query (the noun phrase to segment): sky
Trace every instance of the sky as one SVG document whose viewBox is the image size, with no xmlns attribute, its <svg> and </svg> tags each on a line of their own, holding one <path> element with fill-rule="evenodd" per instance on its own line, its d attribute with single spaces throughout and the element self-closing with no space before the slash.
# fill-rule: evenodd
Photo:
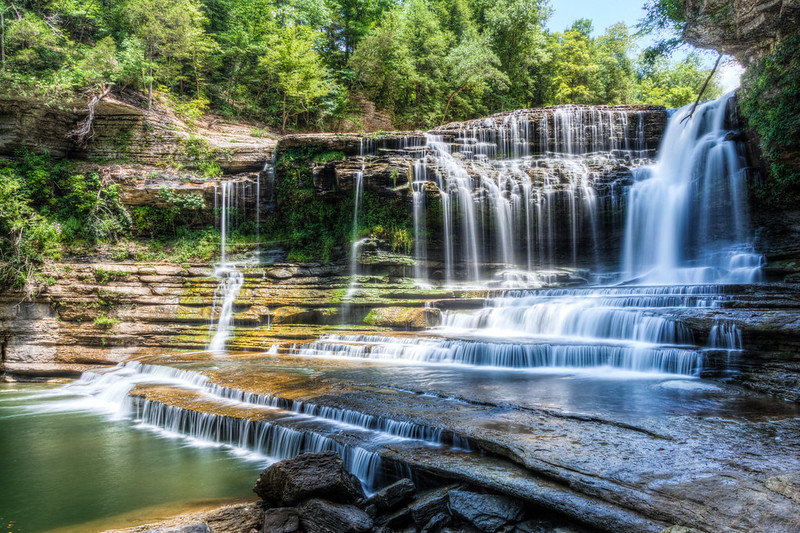
<svg viewBox="0 0 800 533">
<path fill-rule="evenodd" d="M 547 28 L 552 32 L 560 32 L 571 26 L 574 21 L 580 18 L 589 18 L 593 22 L 594 36 L 600 35 L 610 26 L 618 22 L 625 22 L 631 30 L 639 20 L 643 18 L 645 13 L 643 9 L 646 0 L 550 0 L 553 13 L 547 23 Z M 739 79 L 743 69 L 734 62 L 722 62 L 717 74 L 717 80 L 722 86 L 725 93 L 739 87 Z M 716 58 L 716 53 L 701 53 L 705 64 L 711 69 Z M 648 45 L 650 41 L 646 37 L 640 40 L 639 45 L 644 46 Z M 691 49 L 687 47 L 683 54 L 687 53 Z"/>
</svg>

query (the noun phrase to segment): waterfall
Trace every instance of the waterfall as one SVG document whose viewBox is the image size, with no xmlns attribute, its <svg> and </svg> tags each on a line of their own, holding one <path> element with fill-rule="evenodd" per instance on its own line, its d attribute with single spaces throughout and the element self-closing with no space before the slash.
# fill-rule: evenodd
<svg viewBox="0 0 800 533">
<path fill-rule="evenodd" d="M 730 93 L 720 99 L 699 104 L 690 117 L 692 105 L 679 109 L 670 117 L 656 162 L 642 180 L 635 183 L 629 191 L 623 263 L 624 276 L 639 283 L 705 283 L 717 281 L 729 283 L 750 283 L 758 280 L 762 261 L 749 244 L 750 230 L 748 216 L 744 153 L 730 135 L 732 131 L 729 107 L 735 104 Z"/>
<path fill-rule="evenodd" d="M 347 297 L 351 299 L 354 295 L 358 284 L 358 257 L 359 249 L 364 241 L 358 239 L 358 227 L 359 209 L 363 194 L 363 183 L 365 167 L 365 151 L 364 146 L 365 140 L 361 138 L 359 148 L 359 154 L 361 161 L 361 170 L 354 173 L 354 208 L 352 230 L 352 240 L 350 258 L 350 285 L 347 292 Z"/>
<path fill-rule="evenodd" d="M 412 190 L 413 215 L 414 227 L 414 236 L 415 269 L 414 274 L 417 284 L 423 286 L 427 286 L 427 250 L 426 209 L 425 184 L 427 177 L 427 172 L 425 160 L 421 159 L 414 162 L 414 171 L 413 180 L 411 184 Z"/>
<path fill-rule="evenodd" d="M 597 191 L 598 186 L 619 190 L 618 180 L 648 163 L 646 112 L 657 114 L 658 110 L 640 111 L 610 107 L 560 106 L 543 110 L 521 110 L 460 124 L 455 123 L 426 134 L 424 149 L 415 151 L 414 174 L 411 186 L 414 213 L 416 278 L 424 281 L 421 265 L 427 264 L 433 253 L 440 252 L 445 283 L 488 281 L 487 272 L 508 277 L 504 272 L 546 270 L 564 267 L 613 268 L 610 263 L 602 264 L 600 241 L 612 229 L 617 220 L 606 220 Z M 430 206 L 423 195 L 428 184 L 438 187 L 441 206 L 441 247 L 435 251 L 428 247 L 426 237 L 436 239 L 424 225 Z M 612 212 L 622 209 L 621 200 L 607 210 Z M 518 278 L 535 280 L 536 276 L 525 275 Z M 635 113 L 635 119 L 629 120 L 629 113 Z"/>
<path fill-rule="evenodd" d="M 233 321 L 233 305 L 240 292 L 244 282 L 244 276 L 233 263 L 228 263 L 226 259 L 227 238 L 231 220 L 231 208 L 238 204 L 239 195 L 235 193 L 236 189 L 235 184 L 231 182 L 222 182 L 220 186 L 221 193 L 220 210 L 220 220 L 221 242 L 220 262 L 215 271 L 215 275 L 220 281 L 214 295 L 211 314 L 212 318 L 211 325 L 213 336 L 207 348 L 210 351 L 223 351 L 226 347 Z M 218 318 L 216 324 L 214 324 L 217 308 L 219 308 Z"/>
<path fill-rule="evenodd" d="M 345 468 L 357 476 L 368 490 L 374 490 L 392 479 L 385 479 L 389 473 L 378 452 L 383 446 L 395 444 L 443 447 L 464 452 L 470 451 L 471 445 L 467 438 L 441 428 L 353 410 L 243 391 L 214 383 L 208 376 L 194 371 L 129 362 L 102 373 L 86 372 L 76 381 L 52 392 L 56 409 L 97 411 L 117 419 L 132 419 L 145 427 L 173 437 L 184 437 L 202 445 L 212 444 L 224 446 L 239 454 L 249 452 L 258 459 L 272 461 L 293 457 L 301 453 L 333 450 L 343 457 Z M 167 393 L 167 399 L 186 397 L 192 406 L 188 408 L 162 402 L 157 392 L 155 396 L 130 394 L 138 387 L 153 387 L 160 388 L 167 387 L 178 394 Z M 217 406 L 208 412 L 196 408 L 192 396 Z M 401 476 L 409 476 L 408 472 L 402 471 Z"/>
</svg>

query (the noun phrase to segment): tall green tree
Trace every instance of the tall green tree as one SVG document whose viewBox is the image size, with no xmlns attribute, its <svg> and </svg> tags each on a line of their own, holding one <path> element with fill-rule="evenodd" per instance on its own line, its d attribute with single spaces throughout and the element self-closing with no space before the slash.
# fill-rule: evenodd
<svg viewBox="0 0 800 533">
<path fill-rule="evenodd" d="M 207 22 L 199 3 L 194 0 L 129 0 L 124 7 L 130 33 L 138 38 L 143 43 L 147 64 L 147 72 L 143 73 L 142 80 L 148 91 L 148 107 L 152 108 L 153 83 L 160 70 L 174 63 L 188 62 L 192 64 L 199 91 L 199 64 L 213 47 L 203 27 Z"/>
<path fill-rule="evenodd" d="M 472 90 L 474 100 L 480 100 L 483 93 L 491 87 L 498 89 L 504 89 L 508 86 L 509 80 L 508 76 L 499 69 L 500 61 L 491 49 L 487 39 L 478 35 L 474 30 L 465 33 L 460 44 L 451 50 L 445 60 L 448 69 L 447 84 L 450 91 L 440 123 L 444 123 L 454 99 L 465 90 Z"/>
<path fill-rule="evenodd" d="M 325 68 L 319 55 L 313 50 L 314 34 L 303 26 L 294 26 L 281 29 L 261 60 L 262 65 L 272 77 L 281 102 L 281 129 L 285 132 L 288 120 L 302 113 L 309 112 L 319 99 L 332 91 L 333 87 L 327 77 Z"/>
<path fill-rule="evenodd" d="M 502 107 L 527 107 L 535 103 L 540 80 L 538 74 L 547 58 L 544 24 L 551 13 L 547 0 L 476 0 L 476 16 L 490 42 L 493 50 L 500 61 L 502 70 L 509 78 L 509 99 L 502 103 Z"/>
</svg>

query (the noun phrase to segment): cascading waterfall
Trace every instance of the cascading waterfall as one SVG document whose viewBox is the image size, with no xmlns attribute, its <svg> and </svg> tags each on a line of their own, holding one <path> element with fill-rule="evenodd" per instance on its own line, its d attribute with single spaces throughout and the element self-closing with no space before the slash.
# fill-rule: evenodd
<svg viewBox="0 0 800 533">
<path fill-rule="evenodd" d="M 441 210 L 443 276 L 447 285 L 459 279 L 476 282 L 484 278 L 483 267 L 490 266 L 507 269 L 543 270 L 567 266 L 599 266 L 598 242 L 603 229 L 596 185 L 608 180 L 613 188 L 621 164 L 634 169 L 647 163 L 644 111 L 636 111 L 635 123 L 627 116 L 634 111 L 580 106 L 561 106 L 542 112 L 538 120 L 532 120 L 530 111 L 511 112 L 500 119 L 489 118 L 426 134 L 426 145 L 421 158 L 414 161 L 414 175 L 411 186 L 414 212 L 416 279 L 426 280 L 423 268 L 428 259 L 427 239 L 432 236 L 425 225 L 427 204 L 424 192 L 427 183 L 435 184 L 439 191 Z M 589 248 L 588 261 L 580 252 Z"/>
<path fill-rule="evenodd" d="M 629 193 L 623 268 L 625 278 L 642 284 L 665 283 L 671 284 L 721 282 L 730 283 L 751 283 L 759 280 L 761 257 L 754 253 L 749 243 L 751 235 L 748 221 L 745 158 L 736 141 L 731 139 L 730 110 L 733 93 L 716 100 L 700 104 L 691 116 L 692 106 L 687 106 L 676 111 L 669 120 L 656 163 L 643 178 L 632 186 Z"/>
<path fill-rule="evenodd" d="M 471 450 L 468 439 L 442 429 L 346 409 L 323 406 L 308 402 L 287 400 L 279 397 L 255 394 L 215 384 L 208 376 L 194 371 L 130 362 L 103 373 L 87 372 L 74 382 L 53 393 L 59 396 L 67 394 L 76 399 L 60 400 L 63 408 L 96 410 L 118 419 L 133 419 L 144 425 L 167 433 L 257 454 L 259 458 L 271 461 L 293 457 L 301 453 L 334 450 L 343 457 L 346 468 L 357 476 L 368 489 L 375 489 L 386 481 L 387 470 L 377 450 L 383 445 L 404 442 L 415 442 L 423 446 L 449 447 L 463 452 Z M 156 399 L 129 394 L 137 387 L 168 387 L 197 395 L 205 401 L 225 406 L 227 412 L 239 411 L 243 415 L 238 417 L 208 413 L 165 404 Z"/>
<path fill-rule="evenodd" d="M 615 379 L 689 379 L 704 375 L 704 352 L 742 350 L 742 334 L 732 322 L 716 321 L 700 346 L 692 330 L 680 320 L 681 311 L 720 308 L 730 299 L 725 284 L 755 280 L 761 260 L 746 246 L 749 233 L 742 158 L 734 141 L 729 140 L 726 113 L 730 97 L 700 105 L 693 118 L 683 123 L 689 109 L 679 110 L 671 116 L 657 164 L 646 168 L 650 154 L 645 115 L 606 108 L 562 106 L 537 116 L 519 111 L 426 135 L 426 146 L 414 148 L 412 194 L 415 240 L 415 279 L 423 287 L 430 282 L 429 264 L 436 264 L 437 225 L 430 224 L 429 213 L 441 213 L 441 273 L 446 283 L 487 281 L 485 264 L 504 269 L 506 277 L 533 287 L 548 275 L 515 270 L 550 270 L 566 266 L 609 267 L 599 259 L 604 233 L 625 222 L 626 232 L 622 270 L 633 283 L 616 286 L 505 291 L 487 299 L 481 310 L 442 310 L 440 324 L 415 337 L 389 334 L 328 334 L 310 342 L 271 348 L 268 354 L 414 363 L 412 369 L 424 373 L 428 365 L 451 365 L 455 372 L 515 372 L 514 378 L 529 372 L 592 376 L 613 370 Z M 71 388 L 115 416 L 133 418 L 150 427 L 279 459 L 307 451 L 335 450 L 368 487 L 377 487 L 383 474 L 380 446 L 399 443 L 470 450 L 469 440 L 434 427 L 376 414 L 253 393 L 216 384 L 198 372 L 128 362 L 107 373 L 86 372 Z M 244 276 L 228 258 L 229 231 L 246 209 L 245 184 L 221 183 L 214 203 L 220 212 L 221 250 L 213 308 L 211 351 L 223 351 L 232 332 L 234 303 L 244 283 Z M 359 213 L 363 198 L 365 159 L 370 147 L 360 145 L 361 171 L 354 174 L 353 247 L 351 253 L 349 303 L 358 285 Z M 208 413 L 160 402 L 157 394 L 131 394 L 136 386 L 169 387 L 225 407 Z M 623 164 L 629 169 L 623 180 L 615 169 Z M 426 195 L 438 187 L 440 204 L 435 210 L 436 195 Z M 611 221 L 600 218 L 603 211 L 615 213 Z M 602 201 L 598 186 L 610 191 Z M 261 181 L 256 182 L 256 197 L 260 198 Z M 627 208 L 627 220 L 618 215 Z"/>
<path fill-rule="evenodd" d="M 696 376 L 702 372 L 704 348 L 696 345 L 691 330 L 671 316 L 676 310 L 684 308 L 713 308 L 729 299 L 721 285 L 698 286 L 620 287 L 523 291 L 509 291 L 498 297 L 488 299 L 483 309 L 471 312 L 443 311 L 442 326 L 430 329 L 422 338 L 402 338 L 374 335 L 328 335 L 308 344 L 295 346 L 294 353 L 302 356 L 411 361 L 433 364 L 450 364 L 525 370 L 569 371 L 608 368 L 659 375 L 668 374 Z M 729 346 L 733 335 L 726 326 L 715 326 L 717 343 Z"/>
</svg>

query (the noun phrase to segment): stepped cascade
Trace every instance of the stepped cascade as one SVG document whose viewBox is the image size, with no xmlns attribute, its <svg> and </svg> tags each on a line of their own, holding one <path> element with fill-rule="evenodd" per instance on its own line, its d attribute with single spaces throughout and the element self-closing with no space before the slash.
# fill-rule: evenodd
<svg viewBox="0 0 800 533">
<path fill-rule="evenodd" d="M 753 252 L 746 196 L 746 161 L 736 138 L 731 96 L 670 114 L 662 140 L 658 134 L 667 114 L 655 106 L 611 107 L 566 106 L 506 113 L 391 140 L 393 145 L 360 139 L 357 165 L 337 158 L 316 172 L 341 172 L 354 197 L 350 249 L 343 245 L 341 265 L 269 263 L 263 257 L 232 261 L 236 229 L 276 207 L 274 173 L 264 185 L 233 182 L 219 183 L 215 201 L 221 238 L 220 261 L 196 280 L 212 309 L 203 308 L 201 338 L 210 339 L 205 351 L 150 354 L 106 369 L 86 372 L 74 383 L 42 393 L 46 410 L 89 410 L 192 445 L 219 447 L 260 466 L 306 452 L 336 451 L 370 493 L 406 476 L 418 481 L 466 480 L 609 530 L 653 531 L 699 519 L 706 530 L 719 529 L 721 517 L 704 515 L 669 492 L 744 476 L 743 470 L 769 472 L 770 457 L 786 457 L 787 468 L 798 467 L 784 440 L 740 435 L 753 406 L 761 401 L 728 384 L 751 339 L 737 321 L 739 301 L 752 297 L 742 285 L 759 281 L 762 258 Z M 392 191 L 405 199 L 415 239 L 406 252 L 365 260 L 376 239 L 359 233 L 370 204 L 370 161 L 382 157 L 383 150 L 407 167 L 407 184 L 392 183 Z M 754 454 L 743 467 L 724 449 L 706 445 L 717 433 L 754 447 Z M 764 503 L 759 492 L 734 495 L 748 505 Z M 796 416 L 792 406 L 769 407 L 777 418 Z M 745 413 L 732 425 L 721 419 L 740 409 Z M 187 314 L 193 301 L 177 300 Z M 784 521 L 782 506 L 769 511 Z M 687 458 L 686 441 L 697 451 Z"/>
<path fill-rule="evenodd" d="M 619 232 L 620 219 L 600 215 L 621 209 L 624 199 L 620 193 L 635 171 L 651 163 L 654 150 L 651 132 L 656 111 L 645 106 L 638 110 L 609 107 L 561 106 L 541 112 L 518 111 L 482 120 L 450 125 L 426 135 L 420 158 L 415 161 L 412 184 L 416 261 L 422 265 L 428 260 L 426 240 L 437 239 L 425 226 L 427 202 L 424 194 L 429 184 L 435 187 L 441 207 L 442 244 L 445 282 L 450 283 L 460 279 L 478 283 L 484 276 L 483 266 L 494 264 L 507 269 L 539 270 L 579 266 L 600 271 L 614 266 L 600 262 L 601 237 Z M 597 189 L 612 191 L 601 200 Z M 417 277 L 425 281 L 422 267 L 417 267 Z"/>
</svg>

